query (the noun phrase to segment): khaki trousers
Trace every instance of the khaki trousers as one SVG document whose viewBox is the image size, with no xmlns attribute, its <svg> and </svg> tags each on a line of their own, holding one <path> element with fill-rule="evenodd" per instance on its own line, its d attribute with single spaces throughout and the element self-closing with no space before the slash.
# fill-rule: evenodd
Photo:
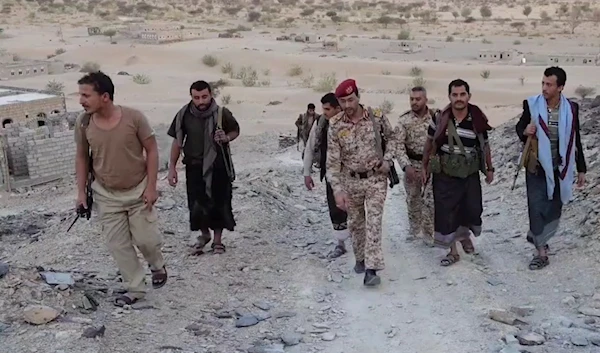
<svg viewBox="0 0 600 353">
<path fill-rule="evenodd" d="M 382 224 L 385 200 L 386 200 L 388 184 L 386 175 L 379 174 L 365 179 L 355 179 L 349 178 L 345 181 L 346 190 L 349 197 L 348 216 L 348 228 L 352 238 L 354 255 L 357 262 L 364 261 L 366 269 L 379 271 L 385 269 L 384 257 L 382 246 Z"/>
<path fill-rule="evenodd" d="M 147 184 L 147 177 L 140 184 L 131 190 L 123 191 L 116 191 L 105 188 L 97 180 L 92 183 L 95 204 L 99 213 L 99 218 L 103 235 L 106 239 L 109 251 L 116 262 L 123 278 L 125 287 L 129 294 L 140 299 L 146 294 L 146 272 L 139 259 L 134 245 L 139 249 L 145 259 L 149 263 L 152 270 L 162 269 L 165 264 L 161 250 L 162 242 L 161 235 L 158 228 L 158 218 L 155 206 L 149 212 L 143 200 L 143 194 Z"/>
</svg>

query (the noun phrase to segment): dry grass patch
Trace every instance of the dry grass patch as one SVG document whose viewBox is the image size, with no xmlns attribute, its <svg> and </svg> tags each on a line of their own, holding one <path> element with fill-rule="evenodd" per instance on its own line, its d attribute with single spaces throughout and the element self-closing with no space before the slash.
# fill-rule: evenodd
<svg viewBox="0 0 600 353">
<path fill-rule="evenodd" d="M 595 94 L 596 93 L 596 89 L 592 87 L 587 87 L 580 85 L 575 90 L 575 94 L 576 94 L 583 99 L 585 99 L 585 98 Z"/>
<path fill-rule="evenodd" d="M 59 82 L 55 80 L 50 80 L 46 85 L 45 90 L 57 95 L 62 95 L 64 92 L 65 85 L 61 82 Z"/>
<path fill-rule="evenodd" d="M 379 108 L 385 116 L 386 115 L 390 114 L 393 111 L 394 107 L 394 103 L 386 99 L 384 99 L 382 103 L 379 106 Z"/>
<path fill-rule="evenodd" d="M 334 90 L 337 84 L 337 80 L 335 72 L 330 72 L 332 73 L 323 74 L 320 78 L 316 85 L 314 86 L 314 90 L 322 93 L 329 92 Z"/>
<path fill-rule="evenodd" d="M 219 60 L 215 56 L 206 54 L 202 58 L 202 63 L 205 65 L 209 67 L 215 67 L 217 64 L 218 66 Z"/>
<path fill-rule="evenodd" d="M 80 70 L 80 72 L 85 73 L 91 73 L 100 71 L 101 67 L 99 63 L 95 62 L 85 62 L 82 66 Z"/>
<path fill-rule="evenodd" d="M 137 84 L 143 85 L 146 84 L 150 84 L 152 81 L 150 77 L 146 75 L 142 74 L 136 74 L 132 77 L 132 81 Z"/>
<path fill-rule="evenodd" d="M 288 76 L 292 77 L 301 76 L 303 72 L 303 68 L 298 65 L 293 65 L 288 71 Z"/>
</svg>

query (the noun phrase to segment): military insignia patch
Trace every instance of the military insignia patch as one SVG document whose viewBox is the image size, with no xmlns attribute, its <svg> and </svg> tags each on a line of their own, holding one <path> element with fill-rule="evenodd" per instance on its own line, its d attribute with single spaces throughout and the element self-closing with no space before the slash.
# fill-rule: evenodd
<svg viewBox="0 0 600 353">
<path fill-rule="evenodd" d="M 383 116 L 383 113 L 381 109 L 379 108 L 375 108 L 373 111 L 373 113 L 375 117 L 379 117 L 379 118 Z"/>
<path fill-rule="evenodd" d="M 338 133 L 338 137 L 341 138 L 345 138 L 349 136 L 350 135 L 350 131 L 346 130 L 342 130 Z"/>
</svg>

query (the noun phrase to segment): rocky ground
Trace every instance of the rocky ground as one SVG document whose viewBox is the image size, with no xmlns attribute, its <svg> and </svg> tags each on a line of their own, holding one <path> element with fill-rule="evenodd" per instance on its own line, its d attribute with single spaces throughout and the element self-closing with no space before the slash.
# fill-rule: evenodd
<svg viewBox="0 0 600 353">
<path fill-rule="evenodd" d="M 600 344 L 600 289 L 598 281 L 598 211 L 594 209 L 600 189 L 595 161 L 599 142 L 596 118 L 600 110 L 584 103 L 586 115 L 582 125 L 589 171 L 587 188 L 576 193 L 577 200 L 566 209 L 561 235 L 551 242 L 551 266 L 537 273 L 526 269 L 533 250 L 525 240 L 527 226 L 524 179 L 521 173 L 515 191 L 509 191 L 519 150 L 512 122 L 497 128 L 492 137 L 498 179 L 491 185 L 484 185 L 484 234 L 475 242 L 479 252 L 446 269 L 438 266 L 444 251 L 427 247 L 419 241 L 407 242 L 404 191 L 397 187 L 389 192 L 384 223 L 387 270 L 382 272 L 384 283 L 379 289 L 367 290 L 362 285 L 362 278 L 350 271 L 354 262 L 350 254 L 332 262 L 324 258 L 333 244 L 322 184 L 312 192 L 303 189 L 299 154 L 294 147 L 280 149 L 275 134 L 240 138 L 234 149 L 238 178 L 235 183 L 234 202 L 238 227 L 234 233 L 226 235 L 227 254 L 188 257 L 187 213 L 183 184 L 173 189 L 167 185 L 161 172 L 160 224 L 165 240 L 164 250 L 170 274 L 169 284 L 160 290 L 150 290 L 147 299 L 130 308 L 118 309 L 111 304 L 115 293 L 121 291 L 120 276 L 102 241 L 96 221 L 79 221 L 68 234 L 66 230 L 72 218 L 73 186 L 69 181 L 1 195 L 0 204 L 0 352 L 94 353 L 99 352 L 294 353 L 319 352 L 344 353 L 357 352 L 505 352 L 595 352 Z M 53 272 L 67 275 L 62 278 L 52 278 Z"/>
</svg>

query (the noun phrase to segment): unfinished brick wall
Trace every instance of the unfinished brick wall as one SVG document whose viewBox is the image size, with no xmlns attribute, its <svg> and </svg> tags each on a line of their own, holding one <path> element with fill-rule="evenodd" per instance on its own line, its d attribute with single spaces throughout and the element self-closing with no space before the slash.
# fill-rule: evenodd
<svg viewBox="0 0 600 353">
<path fill-rule="evenodd" d="M 9 151 L 8 158 L 8 165 L 12 175 L 16 177 L 28 176 L 28 168 L 26 156 L 28 147 L 27 140 L 33 140 L 36 132 L 28 129 L 23 129 L 17 126 L 12 126 L 12 123 L 9 129 L 5 129 L 8 131 L 7 146 Z"/>
<path fill-rule="evenodd" d="M 3 186 L 8 175 L 8 171 L 5 158 L 5 144 L 3 140 L 2 136 L 0 136 L 0 186 Z"/>
<path fill-rule="evenodd" d="M 14 123 L 19 122 L 25 122 L 31 120 L 35 121 L 40 120 L 46 120 L 46 118 L 52 115 L 65 113 L 65 108 L 64 97 L 55 96 L 57 97 L 46 98 L 27 102 L 19 102 L 11 104 L 0 105 L 0 118 L 2 121 L 9 120 Z M 39 114 L 41 119 L 37 119 Z"/>
<path fill-rule="evenodd" d="M 17 181 L 22 185 L 30 185 L 57 177 L 62 177 L 74 174 L 75 145 L 74 138 L 74 131 L 67 128 L 65 120 L 62 124 L 57 120 L 46 126 L 29 128 L 27 123 L 8 124 L 4 129 L 0 129 L 0 138 L 4 138 L 7 155 L 7 165 L 8 169 L 4 175 L 12 180 Z"/>
<path fill-rule="evenodd" d="M 28 146 L 27 148 L 28 152 L 26 158 L 30 178 L 42 178 L 60 175 L 61 176 L 72 175 L 75 171 L 75 158 L 76 148 L 74 138 L 74 133 L 72 130 L 55 132 L 53 136 L 44 138 L 38 137 L 27 141 Z"/>
</svg>

